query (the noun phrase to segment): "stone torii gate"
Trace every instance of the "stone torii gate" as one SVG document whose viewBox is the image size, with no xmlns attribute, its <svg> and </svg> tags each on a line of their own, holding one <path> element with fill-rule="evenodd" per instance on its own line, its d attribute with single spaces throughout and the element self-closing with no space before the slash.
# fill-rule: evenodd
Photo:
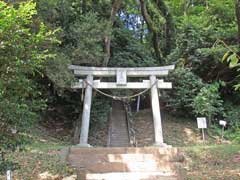
<svg viewBox="0 0 240 180">
<path fill-rule="evenodd" d="M 88 138 L 90 119 L 91 106 L 92 98 L 92 94 L 93 88 L 96 89 L 146 89 L 151 88 L 151 104 L 153 116 L 154 128 L 154 133 L 155 145 L 160 146 L 165 146 L 163 139 L 162 126 L 160 111 L 160 107 L 158 93 L 158 89 L 172 89 L 172 82 L 166 82 L 162 79 L 156 79 L 159 77 L 167 76 L 170 70 L 174 70 L 175 66 L 174 65 L 158 67 L 149 67 L 127 68 L 103 67 L 87 67 L 71 65 L 70 64 L 69 69 L 73 70 L 75 76 L 80 77 L 87 77 L 85 81 L 81 79 L 77 82 L 72 85 L 72 88 L 75 89 L 85 88 L 85 93 L 83 109 L 81 130 L 80 139 L 80 147 L 91 147 L 88 143 Z M 94 77 L 113 77 L 116 76 L 116 82 L 101 82 L 101 80 L 94 80 Z M 127 77 L 148 77 L 150 80 L 144 80 L 141 82 L 127 82 Z"/>
</svg>

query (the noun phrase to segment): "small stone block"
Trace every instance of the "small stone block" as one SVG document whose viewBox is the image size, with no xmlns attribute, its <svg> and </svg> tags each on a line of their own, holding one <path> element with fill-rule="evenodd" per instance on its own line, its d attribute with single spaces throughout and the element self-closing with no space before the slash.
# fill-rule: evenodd
<svg viewBox="0 0 240 180">
<path fill-rule="evenodd" d="M 122 85 L 127 85 L 127 70 L 123 69 L 119 69 L 118 71 L 117 69 L 117 85 L 124 86 Z"/>
<path fill-rule="evenodd" d="M 153 147 L 157 147 L 168 148 L 172 148 L 172 146 L 170 145 L 165 144 L 167 143 L 155 143 L 154 142 Z"/>
<path fill-rule="evenodd" d="M 89 148 L 94 147 L 89 144 L 77 144 L 76 147 L 85 148 Z"/>
</svg>

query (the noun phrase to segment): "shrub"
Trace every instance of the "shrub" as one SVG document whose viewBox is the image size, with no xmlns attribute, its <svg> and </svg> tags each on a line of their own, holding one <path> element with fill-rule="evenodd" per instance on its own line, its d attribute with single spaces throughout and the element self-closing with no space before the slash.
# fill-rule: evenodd
<svg viewBox="0 0 240 180">
<path fill-rule="evenodd" d="M 211 124 L 211 122 L 214 116 L 221 114 L 223 111 L 223 100 L 222 100 L 218 91 L 220 86 L 219 83 L 212 83 L 214 84 L 209 84 L 203 87 L 194 99 L 192 104 L 191 104 L 194 110 L 194 114 L 208 117 L 209 124 Z"/>
<path fill-rule="evenodd" d="M 240 128 L 240 113 L 239 109 L 240 107 L 238 106 L 229 106 L 225 108 L 229 110 L 226 110 L 226 111 L 224 115 L 225 119 L 226 119 L 229 126 L 232 130 L 239 130 Z"/>
<path fill-rule="evenodd" d="M 187 68 L 177 68 L 169 77 L 169 82 L 170 80 L 173 84 L 173 88 L 169 93 L 169 106 L 171 110 L 179 114 L 184 115 L 193 115 L 193 108 L 191 104 L 193 103 L 195 97 L 200 91 L 200 90 L 204 85 L 204 84 L 200 78 L 191 72 L 191 70 Z"/>
<path fill-rule="evenodd" d="M 225 136 L 227 138 L 235 142 L 240 143 L 240 129 L 236 129 L 235 131 L 230 130 L 226 131 Z"/>
<path fill-rule="evenodd" d="M 0 48 L 0 125 L 0 151 L 7 149 L 11 149 L 13 150 L 22 142 L 19 138 L 22 132 L 28 130 L 37 118 L 37 112 L 45 108 L 45 100 L 41 98 L 41 93 L 37 85 L 33 80 L 36 75 L 43 75 L 39 73 L 43 70 L 45 63 L 48 58 L 53 57 L 53 54 L 50 54 L 47 49 L 52 43 L 57 41 L 54 36 L 54 32 L 47 31 L 45 26 L 43 23 L 37 24 L 33 24 L 33 16 L 37 14 L 36 8 L 36 4 L 31 1 L 20 3 L 17 10 L 12 6 L 7 5 L 4 1 L 0 1 L 0 35 L 1 39 Z M 39 27 L 40 28 L 31 28 L 34 26 Z"/>
</svg>

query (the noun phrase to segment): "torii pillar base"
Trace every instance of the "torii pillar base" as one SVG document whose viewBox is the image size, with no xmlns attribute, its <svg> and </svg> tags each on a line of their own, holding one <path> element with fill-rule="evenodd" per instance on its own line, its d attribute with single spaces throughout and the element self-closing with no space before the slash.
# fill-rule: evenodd
<svg viewBox="0 0 240 180">
<path fill-rule="evenodd" d="M 90 148 L 93 147 L 89 144 L 77 144 L 76 147 L 85 148 Z"/>
<path fill-rule="evenodd" d="M 172 148 L 172 145 L 169 145 L 165 143 L 155 143 L 151 146 L 155 147 L 166 148 Z"/>
</svg>

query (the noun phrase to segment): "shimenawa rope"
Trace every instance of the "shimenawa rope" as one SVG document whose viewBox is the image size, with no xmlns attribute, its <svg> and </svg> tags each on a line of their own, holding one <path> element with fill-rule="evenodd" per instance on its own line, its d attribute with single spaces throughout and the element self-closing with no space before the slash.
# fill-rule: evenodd
<svg viewBox="0 0 240 180">
<path fill-rule="evenodd" d="M 109 94 L 106 93 L 96 88 L 90 83 L 85 79 L 83 80 L 87 85 L 91 86 L 94 90 L 100 94 L 101 94 L 107 97 L 111 98 L 115 100 L 122 100 L 131 99 L 141 95 L 145 93 L 150 90 L 153 86 L 157 84 L 158 80 L 157 80 L 148 88 L 136 94 L 129 96 L 116 96 Z"/>
</svg>

